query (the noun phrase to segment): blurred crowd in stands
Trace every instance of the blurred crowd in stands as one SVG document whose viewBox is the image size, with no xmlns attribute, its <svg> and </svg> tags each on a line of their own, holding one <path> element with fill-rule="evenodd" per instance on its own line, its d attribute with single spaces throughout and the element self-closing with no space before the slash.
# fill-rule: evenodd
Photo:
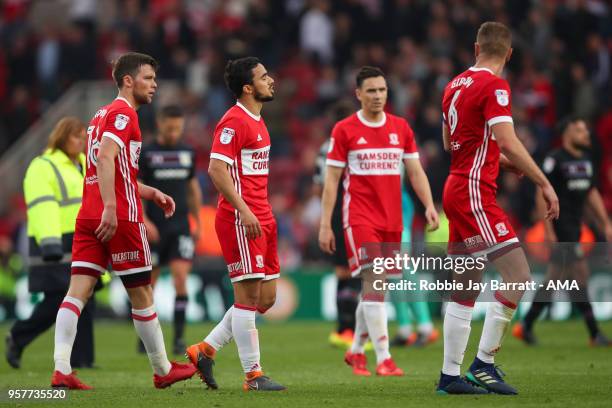
<svg viewBox="0 0 612 408">
<path fill-rule="evenodd" d="M 601 191 L 610 212 L 612 208 L 612 90 L 611 82 L 612 24 L 611 4 L 604 0 L 459 0 L 439 1 L 417 0 L 84 0 L 4 0 L 1 5 L 0 40 L 0 156 L 74 82 L 84 80 L 110 80 L 110 61 L 130 49 L 150 54 L 160 61 L 159 78 L 176 80 L 181 86 L 181 101 L 188 113 L 185 139 L 197 149 L 199 176 L 208 204 L 217 200 L 206 172 L 213 127 L 233 101 L 223 82 L 223 70 L 227 59 L 247 55 L 259 56 L 276 80 L 276 100 L 266 105 L 263 113 L 272 137 L 270 199 L 278 219 L 280 260 L 286 270 L 321 258 L 317 243 L 320 187 L 313 182 L 316 155 L 339 115 L 356 109 L 354 75 L 358 66 L 377 65 L 386 72 L 390 90 L 388 111 L 406 118 L 413 127 L 435 198 L 439 201 L 450 161 L 441 144 L 441 93 L 448 80 L 473 64 L 473 44 L 477 28 L 486 19 L 504 22 L 513 28 L 514 54 L 506 72 L 513 91 L 513 112 L 517 133 L 537 160 L 559 143 L 554 124 L 570 113 L 581 115 L 590 123 Z M 511 214 L 516 231 L 523 231 L 533 223 L 533 185 L 503 172 L 499 180 L 501 205 Z M 15 237 L 23 210 L 14 210 L 0 220 L 0 235 Z M 154 134 L 154 106 L 140 111 L 143 134 L 150 139 Z"/>
</svg>

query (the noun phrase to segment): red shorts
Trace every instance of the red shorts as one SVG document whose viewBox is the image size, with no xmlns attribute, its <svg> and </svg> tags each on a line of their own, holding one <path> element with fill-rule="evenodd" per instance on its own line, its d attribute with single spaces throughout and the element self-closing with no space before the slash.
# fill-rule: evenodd
<svg viewBox="0 0 612 408">
<path fill-rule="evenodd" d="M 128 283 L 130 287 L 142 286 L 150 283 L 150 272 L 152 268 L 150 251 L 146 235 L 145 224 L 119 220 L 116 232 L 109 242 L 103 243 L 96 238 L 95 231 L 100 224 L 100 220 L 88 219 L 77 219 L 74 236 L 72 252 L 72 274 L 78 274 L 94 276 L 98 276 L 105 272 L 110 264 L 114 273 L 121 278 L 124 284 Z"/>
<path fill-rule="evenodd" d="M 363 225 L 355 225 L 344 229 L 346 247 L 349 267 L 353 277 L 359 276 L 363 267 L 370 266 L 376 257 L 393 257 L 399 251 L 402 231 L 386 231 Z M 386 273 L 392 275 L 402 272 L 398 270 L 388 270 Z"/>
<path fill-rule="evenodd" d="M 475 256 L 486 256 L 490 260 L 518 246 L 519 242 L 506 214 L 497 204 L 494 190 L 479 183 L 458 176 L 450 175 L 445 183 L 443 195 L 443 207 L 449 222 L 449 236 L 448 253 L 457 255 L 468 254 Z"/>
<path fill-rule="evenodd" d="M 246 236 L 244 226 L 216 217 L 215 222 L 215 228 L 226 264 L 231 282 L 237 282 L 246 279 L 259 279 L 270 280 L 278 278 L 280 274 L 280 268 L 277 247 L 277 226 L 276 221 L 261 226 L 262 234 L 259 238 L 249 240 Z"/>
</svg>

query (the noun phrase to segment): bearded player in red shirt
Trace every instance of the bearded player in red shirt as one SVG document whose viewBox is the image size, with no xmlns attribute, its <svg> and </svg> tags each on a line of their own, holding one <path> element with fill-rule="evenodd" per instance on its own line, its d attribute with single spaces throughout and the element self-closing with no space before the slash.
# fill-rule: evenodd
<svg viewBox="0 0 612 408">
<path fill-rule="evenodd" d="M 216 127 L 210 157 L 209 174 L 219 193 L 218 209 L 215 222 L 215 227 L 233 286 L 235 302 L 218 324 L 203 341 L 187 348 L 187 356 L 198 369 L 200 376 L 209 388 L 216 389 L 217 385 L 212 370 L 215 354 L 233 338 L 236 343 L 245 378 L 243 389 L 247 391 L 280 391 L 286 388 L 264 375 L 260 362 L 259 338 L 255 322 L 257 312 L 263 314 L 274 304 L 276 297 L 276 280 L 280 274 L 277 246 L 277 227 L 268 199 L 268 187 L 270 137 L 261 113 L 264 103 L 274 99 L 274 81 L 256 57 L 246 57 L 228 62 L 225 69 L 225 80 L 228 88 L 237 97 L 237 103 L 226 112 Z"/>
<path fill-rule="evenodd" d="M 345 355 L 345 362 L 351 367 L 355 375 L 370 376 L 364 351 L 368 336 L 372 341 L 376 354 L 377 365 L 376 374 L 380 376 L 403 376 L 403 370 L 398 367 L 390 356 L 386 307 L 384 301 L 385 293 L 377 290 L 374 282 L 385 278 L 372 272 L 372 260 L 379 256 L 392 256 L 394 250 L 398 250 L 403 228 L 401 204 L 401 163 L 404 163 L 408 179 L 425 208 L 425 216 L 431 229 L 437 229 L 439 221 L 434 205 L 428 180 L 420 163 L 413 131 L 405 120 L 384 112 L 388 91 L 385 76 L 379 68 L 366 66 L 361 68 L 356 77 L 356 95 L 361 104 L 361 110 L 337 123 L 332 132 L 326 163 L 327 168 L 322 195 L 322 210 L 319 235 L 319 245 L 324 252 L 331 254 L 337 249 L 331 225 L 331 219 L 340 179 L 344 177 L 343 225 L 349 265 L 352 275 L 361 277 L 363 284 L 361 299 L 356 310 L 355 334 L 351 348 Z"/>
<path fill-rule="evenodd" d="M 161 328 L 155 310 L 151 285 L 151 257 L 144 226 L 141 199 L 150 200 L 163 209 L 166 217 L 173 216 L 175 205 L 173 199 L 158 190 L 137 182 L 138 163 L 142 141 L 136 111 L 141 105 L 150 104 L 157 88 L 155 79 L 158 63 L 150 56 L 137 53 L 128 53 L 119 57 L 113 67 L 113 77 L 119 89 L 119 95 L 112 103 L 99 109 L 88 126 L 87 162 L 82 205 L 77 218 L 73 243 L 71 280 L 68 292 L 58 311 L 55 329 L 54 371 L 51 382 L 52 387 L 86 390 L 92 388 L 79 380 L 71 369 L 70 357 L 77 330 L 79 315 L 92 293 L 100 274 L 104 273 L 109 264 L 122 281 L 131 302 L 134 326 L 144 345 L 154 372 L 153 380 L 155 388 L 165 388 L 178 381 L 191 378 L 195 372 L 193 365 L 168 362 Z"/>
<path fill-rule="evenodd" d="M 512 53 L 510 30 L 502 23 L 486 22 L 479 28 L 475 45 L 476 64 L 453 79 L 445 88 L 442 105 L 444 146 L 451 156 L 450 174 L 447 179 L 443 195 L 443 206 L 449 221 L 449 255 L 483 257 L 494 264 L 505 283 L 521 283 L 530 281 L 530 269 L 523 251 L 505 213 L 496 202 L 496 180 L 500 167 L 525 175 L 541 188 L 547 205 L 547 218 L 558 218 L 560 205 L 555 191 L 515 134 L 512 117 L 510 88 L 506 80 L 501 77 L 505 65 Z M 444 360 L 437 392 L 441 394 L 476 394 L 480 393 L 517 394 L 516 390 L 503 381 L 501 373 L 494 364 L 494 360 L 524 290 L 502 290 L 495 293 L 495 298 L 488 305 L 478 352 L 466 375 L 469 384 L 460 377 L 460 368 L 469 337 L 473 307 L 479 292 L 465 291 L 453 293 L 446 309 L 444 321 Z M 481 281 L 483 269 L 452 275 L 455 280 L 466 282 Z"/>
</svg>

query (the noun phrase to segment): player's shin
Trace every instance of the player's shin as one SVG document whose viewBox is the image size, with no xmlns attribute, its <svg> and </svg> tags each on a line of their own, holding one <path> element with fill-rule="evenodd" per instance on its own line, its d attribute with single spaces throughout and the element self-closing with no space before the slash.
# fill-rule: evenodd
<svg viewBox="0 0 612 408">
<path fill-rule="evenodd" d="M 442 373 L 451 376 L 459 376 L 471 329 L 472 314 L 474 303 L 473 301 L 465 301 L 458 303 L 452 301 L 448 303 L 444 319 L 444 356 Z"/>
<path fill-rule="evenodd" d="M 364 353 L 365 344 L 367 343 L 368 337 L 367 326 L 365 321 L 365 317 L 363 311 L 363 302 L 360 301 L 357 306 L 355 313 L 355 329 L 353 341 L 351 348 L 351 353 L 356 354 L 360 354 Z"/>
<path fill-rule="evenodd" d="M 169 373 L 171 366 L 166 353 L 162 331 L 154 306 L 143 309 L 132 309 L 132 316 L 135 328 L 145 347 L 151 365 L 155 373 L 159 376 L 164 376 Z"/>
<path fill-rule="evenodd" d="M 232 315 L 234 310 L 233 306 L 228 309 L 223 318 L 212 330 L 204 340 L 204 342 L 211 346 L 215 352 L 219 350 L 223 347 L 230 342 L 233 337 L 232 330 Z M 213 355 L 208 355 L 208 357 L 213 358 L 214 356 L 214 352 Z"/>
<path fill-rule="evenodd" d="M 72 372 L 70 362 L 71 354 L 77 331 L 78 320 L 81 312 L 84 306 L 83 302 L 74 297 L 66 296 L 61 304 L 56 317 L 54 359 L 55 365 L 55 369 L 63 374 L 68 375 Z"/>
<path fill-rule="evenodd" d="M 517 306 L 505 298 L 500 292 L 496 292 L 495 296 L 496 300 L 489 303 L 487 309 L 481 338 L 478 351 L 477 358 L 486 363 L 490 364 L 494 363 L 494 356 L 498 351 L 509 326 Z"/>
<path fill-rule="evenodd" d="M 186 318 L 186 310 L 188 302 L 188 295 L 175 295 L 174 312 L 174 329 L 175 341 L 183 338 Z"/>
<path fill-rule="evenodd" d="M 237 347 L 239 356 L 243 369 L 246 374 L 263 371 L 260 364 L 260 355 L 258 333 L 255 323 L 256 313 L 256 308 L 238 304 L 235 304 L 233 309 L 231 322 L 232 330 Z"/>
<path fill-rule="evenodd" d="M 367 300 L 362 302 L 363 311 L 368 332 L 373 343 L 376 354 L 377 364 L 379 364 L 391 357 L 389 350 L 389 344 L 386 306 L 383 300 L 377 300 L 371 301 Z"/>
</svg>

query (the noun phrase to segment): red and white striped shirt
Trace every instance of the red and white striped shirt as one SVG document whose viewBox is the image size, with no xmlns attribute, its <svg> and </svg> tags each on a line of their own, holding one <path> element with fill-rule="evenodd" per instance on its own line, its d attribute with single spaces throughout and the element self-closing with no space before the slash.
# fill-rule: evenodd
<svg viewBox="0 0 612 408">
<path fill-rule="evenodd" d="M 236 190 L 262 225 L 274 222 L 274 217 L 268 199 L 268 181 L 269 167 L 270 137 L 263 118 L 251 113 L 242 104 L 238 103 L 226 112 L 216 127 L 210 157 L 223 161 L 230 166 L 229 170 Z M 217 216 L 225 220 L 241 224 L 238 212 L 221 194 L 219 195 Z"/>
<path fill-rule="evenodd" d="M 358 112 L 338 122 L 333 129 L 325 165 L 344 168 L 343 226 L 346 228 L 358 225 L 364 225 L 383 231 L 402 231 L 401 188 L 401 173 L 403 168 L 401 164 L 404 159 L 418 159 L 419 155 L 416 144 L 413 130 L 403 118 L 383 112 L 382 120 L 377 123 L 367 121 L 360 110 Z"/>
<path fill-rule="evenodd" d="M 135 110 L 125 98 L 117 97 L 111 104 L 101 107 L 93 117 L 87 129 L 87 165 L 83 193 L 83 201 L 77 219 L 100 219 L 104 208 L 99 189 L 97 173 L 97 158 L 102 138 L 106 137 L 115 142 L 120 148 L 119 154 L 115 160 L 115 183 L 116 209 L 117 219 L 132 222 L 143 222 L 142 207 L 137 185 L 138 164 L 142 143 L 141 133 L 139 128 L 138 117 Z"/>
<path fill-rule="evenodd" d="M 507 81 L 494 75 L 489 69 L 472 67 L 454 78 L 445 88 L 442 104 L 444 126 L 449 131 L 451 161 L 450 174 L 458 177 L 471 189 L 467 190 L 476 200 L 480 194 L 480 188 L 485 187 L 495 191 L 497 187 L 496 182 L 499 169 L 499 148 L 492 133 L 491 128 L 495 124 L 505 122 L 512 123 L 511 102 L 511 93 Z"/>
</svg>

